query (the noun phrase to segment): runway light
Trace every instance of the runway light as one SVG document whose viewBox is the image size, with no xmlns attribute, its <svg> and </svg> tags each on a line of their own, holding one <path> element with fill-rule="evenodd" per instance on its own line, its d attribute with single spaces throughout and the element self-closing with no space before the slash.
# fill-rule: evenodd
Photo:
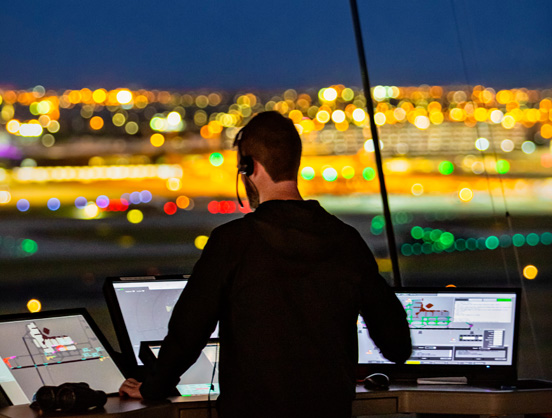
<svg viewBox="0 0 552 418">
<path fill-rule="evenodd" d="M 531 280 L 535 279 L 538 274 L 538 269 L 533 265 L 528 265 L 524 267 L 523 271 L 523 275 L 526 279 Z"/>
<path fill-rule="evenodd" d="M 127 220 L 131 223 L 136 224 L 141 223 L 144 217 L 143 214 L 140 210 L 136 209 L 131 209 L 127 214 Z"/>
<path fill-rule="evenodd" d="M 204 235 L 199 235 L 201 236 L 197 236 L 194 241 L 194 245 L 200 250 L 203 250 L 206 245 L 208 241 L 208 237 Z"/>
<path fill-rule="evenodd" d="M 42 306 L 40 301 L 36 299 L 32 299 L 27 302 L 27 309 L 32 313 L 36 313 L 41 311 Z"/>
<path fill-rule="evenodd" d="M 168 215 L 174 215 L 177 211 L 178 207 L 177 206 L 174 202 L 166 202 L 164 206 L 164 212 Z"/>
<path fill-rule="evenodd" d="M 460 200 L 464 202 L 468 202 L 472 200 L 473 196 L 473 192 L 471 189 L 467 188 L 464 188 L 459 191 L 459 196 Z"/>
<path fill-rule="evenodd" d="M 306 180 L 310 181 L 311 180 L 315 177 L 315 172 L 313 168 L 311 167 L 304 167 L 301 171 L 301 177 Z"/>
<path fill-rule="evenodd" d="M 56 198 L 50 198 L 47 203 L 47 206 L 51 211 L 55 211 L 59 209 L 61 205 L 60 200 Z"/>
</svg>

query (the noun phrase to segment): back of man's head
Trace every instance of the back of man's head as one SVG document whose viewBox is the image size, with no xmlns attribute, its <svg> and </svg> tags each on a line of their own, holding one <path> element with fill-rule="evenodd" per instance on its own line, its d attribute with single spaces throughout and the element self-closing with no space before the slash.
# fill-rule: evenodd
<svg viewBox="0 0 552 418">
<path fill-rule="evenodd" d="M 256 115 L 242 130 L 240 139 L 238 143 L 239 151 L 242 156 L 249 156 L 261 163 L 274 182 L 289 180 L 296 180 L 300 163 L 302 148 L 301 139 L 292 121 L 275 111 L 268 111 Z"/>
</svg>

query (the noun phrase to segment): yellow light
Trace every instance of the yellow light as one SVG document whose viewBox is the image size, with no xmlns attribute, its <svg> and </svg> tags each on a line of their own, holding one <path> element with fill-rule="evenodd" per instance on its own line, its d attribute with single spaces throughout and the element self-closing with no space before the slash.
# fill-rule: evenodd
<svg viewBox="0 0 552 418">
<path fill-rule="evenodd" d="M 139 127 L 137 123 L 133 121 L 129 121 L 125 126 L 125 132 L 131 135 L 138 133 L 139 129 Z"/>
<path fill-rule="evenodd" d="M 459 192 L 459 196 L 460 200 L 464 202 L 468 202 L 472 200 L 473 196 L 473 192 L 471 189 L 467 188 L 462 188 Z"/>
<path fill-rule="evenodd" d="M 45 128 L 51 133 L 57 133 L 60 129 L 60 125 L 58 121 L 56 120 L 51 120 L 47 127 Z"/>
<path fill-rule="evenodd" d="M 140 210 L 136 209 L 131 209 L 127 214 L 127 220 L 131 223 L 136 224 L 141 223 L 144 217 L 143 214 Z"/>
<path fill-rule="evenodd" d="M 354 110 L 352 116 L 354 121 L 358 123 L 359 123 L 363 122 L 366 118 L 366 112 L 362 109 L 358 108 Z"/>
<path fill-rule="evenodd" d="M 132 93 L 128 90 L 125 89 L 121 90 L 117 93 L 116 98 L 119 103 L 123 105 L 128 104 L 132 101 Z"/>
<path fill-rule="evenodd" d="M 10 202 L 11 198 L 11 194 L 7 191 L 0 191 L 0 204 L 6 204 Z"/>
<path fill-rule="evenodd" d="M 330 115 L 328 111 L 324 110 L 319 110 L 316 115 L 316 120 L 317 118 L 318 122 L 325 124 L 326 123 L 330 120 Z"/>
<path fill-rule="evenodd" d="M 32 299 L 27 302 L 27 309 L 32 313 L 36 313 L 41 311 L 42 306 L 40 301 L 36 299 Z"/>
<path fill-rule="evenodd" d="M 427 116 L 419 115 L 421 116 L 417 116 L 414 121 L 414 124 L 418 129 L 423 130 L 428 129 L 430 125 L 430 121 L 428 117 Z"/>
<path fill-rule="evenodd" d="M 515 125 L 516 122 L 513 116 L 509 115 L 505 115 L 501 122 L 502 126 L 506 129 L 512 129 Z"/>
<path fill-rule="evenodd" d="M 126 121 L 126 116 L 122 113 L 117 113 L 113 115 L 112 120 L 112 121 L 114 125 L 119 127 L 123 126 Z"/>
<path fill-rule="evenodd" d="M 296 109 L 289 112 L 288 118 L 289 117 L 295 124 L 299 124 L 303 117 L 303 115 L 301 111 Z"/>
<path fill-rule="evenodd" d="M 208 241 L 208 237 L 203 235 L 199 235 L 201 236 L 197 236 L 194 241 L 194 245 L 200 250 L 203 250 L 206 245 Z"/>
<path fill-rule="evenodd" d="M 182 118 L 179 112 L 173 111 L 174 112 L 170 112 L 167 116 L 167 121 L 170 125 L 175 126 L 179 124 L 181 122 Z"/>
<path fill-rule="evenodd" d="M 434 125 L 438 125 L 442 123 L 444 121 L 444 117 L 443 113 L 439 111 L 435 111 L 435 112 L 430 113 L 429 119 Z"/>
<path fill-rule="evenodd" d="M 88 202 L 84 209 L 83 209 L 85 217 L 86 217 L 90 219 L 95 218 L 99 213 L 99 207 L 93 202 Z"/>
<path fill-rule="evenodd" d="M 411 186 L 411 193 L 416 196 L 419 196 L 423 194 L 424 192 L 424 188 L 422 184 L 417 183 Z"/>
<path fill-rule="evenodd" d="M 393 114 L 394 114 L 394 118 L 398 121 L 403 121 L 406 117 L 406 110 L 401 107 L 394 109 Z"/>
<path fill-rule="evenodd" d="M 332 89 L 331 87 L 324 90 L 323 95 L 324 100 L 328 101 L 332 101 L 336 100 L 337 96 L 337 92 L 333 87 Z"/>
<path fill-rule="evenodd" d="M 19 131 L 21 125 L 19 121 L 14 119 L 15 120 L 11 120 L 7 123 L 6 128 L 7 131 L 12 134 L 17 134 Z"/>
<path fill-rule="evenodd" d="M 105 101 L 107 98 L 107 93 L 105 89 L 98 89 L 93 92 L 92 97 L 95 102 L 99 104 L 105 102 Z"/>
<path fill-rule="evenodd" d="M 181 180 L 177 178 L 169 178 L 166 183 L 167 189 L 173 191 L 177 191 L 181 189 L 182 187 Z"/>
<path fill-rule="evenodd" d="M 374 116 L 374 120 L 377 126 L 382 126 L 384 125 L 386 121 L 386 117 L 384 113 L 382 112 L 377 112 Z"/>
<path fill-rule="evenodd" d="M 489 118 L 493 123 L 500 123 L 502 120 L 504 115 L 503 112 L 497 109 L 495 110 L 493 110 L 490 115 Z"/>
<path fill-rule="evenodd" d="M 345 113 L 341 110 L 335 110 L 332 114 L 331 118 L 334 123 L 340 123 L 344 122 L 346 117 Z"/>
<path fill-rule="evenodd" d="M 550 124 L 543 124 L 541 127 L 541 134 L 543 138 L 548 139 L 552 138 L 552 125 Z"/>
<path fill-rule="evenodd" d="M 163 135 L 159 133 L 155 133 L 150 137 L 150 141 L 153 146 L 156 147 L 160 147 L 164 144 L 165 140 L 164 136 Z"/>
<path fill-rule="evenodd" d="M 523 271 L 523 275 L 526 279 L 531 280 L 535 279 L 538 274 L 538 269 L 533 265 L 528 265 L 524 267 Z"/>
</svg>

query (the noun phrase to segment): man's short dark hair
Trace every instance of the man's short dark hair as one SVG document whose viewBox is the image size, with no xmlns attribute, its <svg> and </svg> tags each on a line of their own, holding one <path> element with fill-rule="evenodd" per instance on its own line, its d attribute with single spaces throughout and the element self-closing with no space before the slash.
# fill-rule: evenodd
<svg viewBox="0 0 552 418">
<path fill-rule="evenodd" d="M 296 180 L 300 163 L 302 148 L 301 139 L 293 122 L 276 111 L 268 111 L 257 114 L 240 132 L 241 137 L 238 143 L 240 153 L 244 156 L 249 156 L 261 163 L 274 182 L 289 180 Z"/>
</svg>

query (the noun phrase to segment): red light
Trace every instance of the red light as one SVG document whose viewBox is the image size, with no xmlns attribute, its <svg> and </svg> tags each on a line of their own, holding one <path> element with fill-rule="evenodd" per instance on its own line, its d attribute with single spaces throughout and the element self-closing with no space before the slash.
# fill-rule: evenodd
<svg viewBox="0 0 552 418">
<path fill-rule="evenodd" d="M 167 202 L 166 204 L 165 202 L 164 209 L 165 213 L 169 215 L 174 215 L 177 211 L 177 205 L 173 202 Z"/>
<path fill-rule="evenodd" d="M 221 202 L 220 203 L 220 213 L 228 214 L 231 213 L 235 212 L 236 208 L 236 204 L 232 201 L 223 201 Z"/>
<path fill-rule="evenodd" d="M 243 213 L 248 213 L 252 212 L 248 201 L 244 201 L 246 202 L 241 202 L 245 205 L 243 207 L 239 206 L 238 207 L 240 212 Z"/>
<path fill-rule="evenodd" d="M 113 212 L 120 211 L 125 211 L 127 210 L 129 205 L 127 201 L 124 199 L 119 200 L 115 199 L 112 200 L 111 199 L 109 205 L 105 208 L 101 210 L 105 211 L 109 211 Z"/>
<path fill-rule="evenodd" d="M 216 201 L 211 201 L 210 203 L 209 201 L 208 208 L 207 206 L 209 212 L 213 214 L 219 213 L 221 210 L 220 203 Z"/>
</svg>

